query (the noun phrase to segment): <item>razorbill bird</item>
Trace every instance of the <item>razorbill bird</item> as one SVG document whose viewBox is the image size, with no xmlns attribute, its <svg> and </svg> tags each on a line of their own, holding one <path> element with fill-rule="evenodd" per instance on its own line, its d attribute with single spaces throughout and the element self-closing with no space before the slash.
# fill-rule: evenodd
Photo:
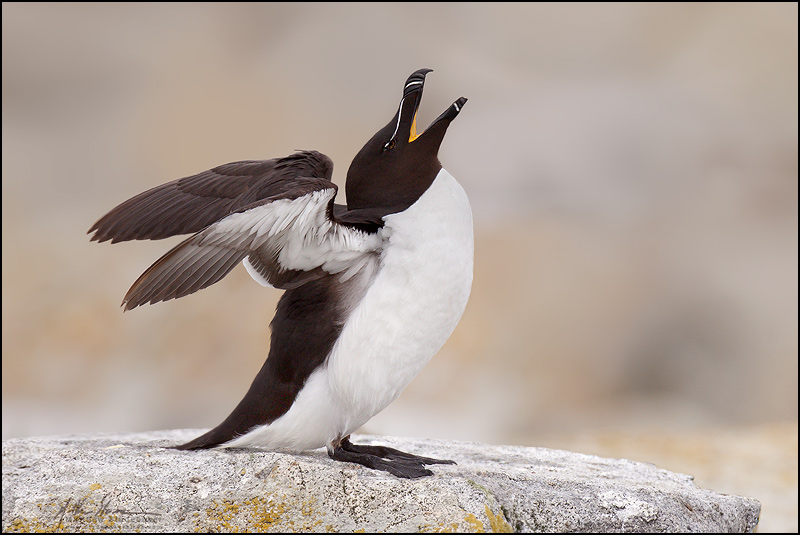
<svg viewBox="0 0 800 535">
<path fill-rule="evenodd" d="M 331 181 L 333 162 L 317 151 L 302 151 L 282 158 L 233 162 L 150 189 L 118 205 L 90 228 L 91 240 L 116 242 L 137 239 L 160 239 L 179 234 L 193 234 L 161 257 L 137 279 L 123 299 L 124 310 L 185 296 L 216 283 L 241 262 L 257 283 L 285 290 L 275 309 L 268 357 L 242 401 L 220 425 L 177 449 L 188 450 L 217 447 L 261 447 L 276 450 L 300 451 L 325 447 L 331 459 L 352 462 L 410 479 L 433 474 L 424 465 L 453 462 L 418 456 L 386 447 L 351 444 L 348 436 L 395 400 L 451 335 L 466 307 L 473 276 L 473 229 L 471 207 L 465 191 L 438 161 L 438 151 L 446 131 L 467 100 L 461 96 L 419 135 L 415 125 L 427 69 L 420 69 L 407 78 L 396 115 L 368 141 L 352 161 L 346 177 L 346 206 L 334 204 L 337 186 Z"/>
</svg>

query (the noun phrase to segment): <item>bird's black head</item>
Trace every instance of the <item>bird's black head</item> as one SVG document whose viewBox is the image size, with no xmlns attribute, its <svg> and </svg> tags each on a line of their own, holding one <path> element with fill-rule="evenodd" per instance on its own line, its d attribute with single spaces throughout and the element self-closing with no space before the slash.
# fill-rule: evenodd
<svg viewBox="0 0 800 535">
<path fill-rule="evenodd" d="M 467 99 L 462 96 L 449 107 L 420 135 L 416 130 L 416 115 L 422 96 L 425 76 L 432 69 L 421 69 L 410 75 L 405 84 L 399 108 L 393 119 L 367 142 L 351 163 L 346 180 L 347 206 L 349 210 L 380 208 L 386 214 L 403 211 L 416 201 L 430 186 L 441 168 L 438 158 L 438 151 L 449 124 L 457 116 Z"/>
</svg>

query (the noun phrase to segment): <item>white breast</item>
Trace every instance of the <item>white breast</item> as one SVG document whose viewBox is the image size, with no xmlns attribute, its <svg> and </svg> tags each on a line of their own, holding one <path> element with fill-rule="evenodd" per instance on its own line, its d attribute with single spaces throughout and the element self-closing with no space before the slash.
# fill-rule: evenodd
<svg viewBox="0 0 800 535">
<path fill-rule="evenodd" d="M 346 323 L 328 361 L 328 379 L 333 393 L 343 408 L 342 431 L 345 435 L 355 430 L 393 401 L 444 344 L 457 325 L 465 308 L 471 288 L 473 268 L 473 229 L 471 208 L 465 191 L 448 172 L 442 169 L 429 189 L 406 211 L 386 216 L 382 234 L 384 245 L 378 273 L 369 289 Z"/>
<path fill-rule="evenodd" d="M 354 307 L 325 365 L 311 374 L 289 411 L 271 424 L 262 426 L 226 444 L 232 446 L 260 445 L 276 449 L 304 450 L 324 446 L 356 430 L 392 402 L 441 348 L 455 328 L 465 308 L 471 288 L 473 268 L 473 229 L 471 208 L 465 191 L 448 172 L 442 169 L 428 190 L 408 210 L 387 216 L 379 237 L 383 240 L 380 261 L 376 271 L 358 274 L 373 281 Z"/>
</svg>

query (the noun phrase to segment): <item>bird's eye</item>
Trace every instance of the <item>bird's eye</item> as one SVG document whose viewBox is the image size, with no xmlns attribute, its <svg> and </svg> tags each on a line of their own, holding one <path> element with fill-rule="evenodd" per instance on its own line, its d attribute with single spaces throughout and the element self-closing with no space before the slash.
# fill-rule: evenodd
<svg viewBox="0 0 800 535">
<path fill-rule="evenodd" d="M 395 139 L 390 139 L 383 147 L 383 151 L 387 151 L 392 150 L 395 146 L 396 142 Z"/>
</svg>

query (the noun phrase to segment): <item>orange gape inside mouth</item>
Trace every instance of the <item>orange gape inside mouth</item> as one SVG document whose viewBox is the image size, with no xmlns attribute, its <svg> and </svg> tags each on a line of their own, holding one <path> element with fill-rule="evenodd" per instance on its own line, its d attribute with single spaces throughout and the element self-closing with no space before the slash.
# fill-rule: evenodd
<svg viewBox="0 0 800 535">
<path fill-rule="evenodd" d="M 410 132 L 409 142 L 413 142 L 416 138 L 418 138 L 420 134 L 417 133 L 416 126 L 416 120 L 417 114 L 415 110 L 414 117 L 411 127 Z"/>
</svg>

